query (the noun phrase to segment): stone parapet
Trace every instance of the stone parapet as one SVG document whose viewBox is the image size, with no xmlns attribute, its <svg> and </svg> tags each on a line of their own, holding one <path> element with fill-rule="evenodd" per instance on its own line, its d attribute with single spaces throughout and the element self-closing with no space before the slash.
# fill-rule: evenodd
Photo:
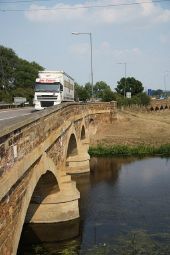
<svg viewBox="0 0 170 255">
<path fill-rule="evenodd" d="M 67 103 L 41 111 L 31 115 L 25 120 L 0 131 L 0 228 L 0 255 L 8 255 L 6 254 L 14 255 L 17 253 L 17 249 L 23 225 L 25 221 L 38 222 L 61 222 L 74 219 L 79 216 L 78 200 L 80 196 L 75 184 L 67 173 L 82 173 L 90 171 L 88 150 L 90 138 L 102 124 L 111 122 L 116 117 L 116 102 L 110 103 L 91 103 L 87 104 Z M 46 192 L 41 194 L 41 189 Z M 39 200 L 33 201 L 38 197 Z"/>
</svg>

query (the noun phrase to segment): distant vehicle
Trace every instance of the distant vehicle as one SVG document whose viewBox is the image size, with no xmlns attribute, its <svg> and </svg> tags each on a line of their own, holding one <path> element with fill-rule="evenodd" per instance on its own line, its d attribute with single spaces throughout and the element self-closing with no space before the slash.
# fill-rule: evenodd
<svg viewBox="0 0 170 255">
<path fill-rule="evenodd" d="M 14 97 L 14 104 L 17 105 L 23 105 L 27 103 L 26 101 L 27 101 L 25 97 Z"/>
<path fill-rule="evenodd" d="M 48 107 L 60 104 L 62 102 L 70 101 L 74 101 L 74 79 L 67 74 L 63 71 L 41 71 L 38 73 L 38 77 L 36 80 L 35 87 L 34 102 L 36 111 L 37 110 L 41 110 Z"/>
<path fill-rule="evenodd" d="M 161 96 L 156 99 L 160 99 L 159 100 L 167 99 L 167 96 Z"/>
</svg>

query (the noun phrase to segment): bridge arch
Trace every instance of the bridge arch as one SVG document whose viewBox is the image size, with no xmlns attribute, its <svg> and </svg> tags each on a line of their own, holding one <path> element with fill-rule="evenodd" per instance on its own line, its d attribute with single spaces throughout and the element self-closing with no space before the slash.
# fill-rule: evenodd
<svg viewBox="0 0 170 255">
<path fill-rule="evenodd" d="M 81 133 L 80 139 L 83 140 L 86 138 L 85 126 L 83 125 L 82 124 Z"/>
<path fill-rule="evenodd" d="M 16 254 L 17 252 L 19 242 L 23 226 L 24 222 L 25 222 L 28 209 L 31 201 L 32 195 L 33 195 L 37 185 L 42 176 L 46 174 L 46 173 L 51 176 L 52 176 L 53 180 L 56 179 L 56 184 L 58 184 L 58 189 L 60 189 L 60 178 L 57 174 L 56 169 L 56 167 L 53 162 L 50 158 L 48 158 L 46 154 L 44 154 L 37 165 L 33 168 L 31 178 L 30 176 L 29 182 L 27 186 L 27 190 L 25 195 L 23 199 L 22 206 L 20 212 L 20 216 L 18 219 L 17 227 L 15 233 L 13 245 L 13 253 L 11 254 Z"/>
<path fill-rule="evenodd" d="M 73 125 L 71 126 L 69 131 L 68 132 L 68 140 L 66 146 L 65 157 L 65 161 L 66 173 L 69 174 L 75 174 L 89 172 L 90 170 L 89 165 L 89 161 L 90 157 L 88 153 L 88 145 L 85 144 L 86 133 L 87 129 L 85 129 L 84 119 L 80 124 L 79 128 L 77 128 Z M 76 132 L 77 130 L 77 134 Z"/>
<path fill-rule="evenodd" d="M 67 136 L 64 149 L 64 160 L 66 161 L 68 157 L 78 155 L 79 151 L 78 140 L 76 134 L 75 128 L 74 125 L 70 125 L 72 126 L 67 131 Z"/>
<path fill-rule="evenodd" d="M 68 156 L 73 156 L 78 155 L 78 147 L 76 138 L 74 133 L 72 133 L 69 139 L 68 145 L 67 147 L 67 151 L 66 158 L 70 157 Z"/>
<path fill-rule="evenodd" d="M 80 132 L 80 136 L 79 134 L 81 144 L 84 144 L 85 140 L 84 142 L 85 139 L 87 143 L 88 140 L 89 138 L 89 128 L 88 130 L 89 120 L 88 122 L 86 118 L 86 121 L 85 118 L 83 118 L 81 123 Z"/>
<path fill-rule="evenodd" d="M 89 135 L 95 135 L 97 131 L 96 122 L 95 124 L 95 119 L 94 118 L 90 118 L 89 121 Z"/>
</svg>

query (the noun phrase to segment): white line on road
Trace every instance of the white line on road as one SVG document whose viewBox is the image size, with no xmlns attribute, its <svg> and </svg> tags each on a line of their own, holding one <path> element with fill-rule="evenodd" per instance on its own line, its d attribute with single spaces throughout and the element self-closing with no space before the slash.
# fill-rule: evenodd
<svg viewBox="0 0 170 255">
<path fill-rule="evenodd" d="M 1 117 L 0 121 L 8 119 L 17 118 L 15 117 L 20 117 L 31 114 L 32 113 L 29 113 L 25 114 L 18 116 L 7 117 L 2 119 Z"/>
</svg>

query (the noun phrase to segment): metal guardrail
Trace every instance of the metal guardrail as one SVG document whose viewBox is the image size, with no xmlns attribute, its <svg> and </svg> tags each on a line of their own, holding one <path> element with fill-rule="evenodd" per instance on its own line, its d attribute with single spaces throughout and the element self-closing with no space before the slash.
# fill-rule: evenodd
<svg viewBox="0 0 170 255">
<path fill-rule="evenodd" d="M 6 109 L 15 108 L 24 107 L 25 105 L 24 106 L 20 104 L 0 104 L 0 109 Z"/>
</svg>

